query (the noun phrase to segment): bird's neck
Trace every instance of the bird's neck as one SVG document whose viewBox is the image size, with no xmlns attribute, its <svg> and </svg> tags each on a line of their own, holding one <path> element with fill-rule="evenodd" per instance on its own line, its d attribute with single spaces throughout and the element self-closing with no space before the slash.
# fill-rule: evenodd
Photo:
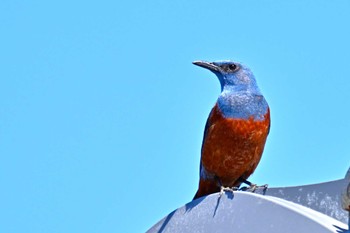
<svg viewBox="0 0 350 233">
<path fill-rule="evenodd" d="M 263 116 L 265 115 L 268 110 L 268 105 L 266 101 L 257 87 L 241 86 L 224 86 L 223 90 L 218 99 L 218 106 L 222 113 L 225 117 L 230 118 L 248 119 L 252 117 L 257 120 L 263 120 Z"/>
<path fill-rule="evenodd" d="M 249 84 L 242 84 L 238 85 L 221 85 L 222 93 L 235 94 L 240 94 L 244 95 L 244 94 L 248 95 L 250 94 L 257 95 L 261 95 L 261 93 L 258 87 L 254 84 L 255 85 Z"/>
</svg>

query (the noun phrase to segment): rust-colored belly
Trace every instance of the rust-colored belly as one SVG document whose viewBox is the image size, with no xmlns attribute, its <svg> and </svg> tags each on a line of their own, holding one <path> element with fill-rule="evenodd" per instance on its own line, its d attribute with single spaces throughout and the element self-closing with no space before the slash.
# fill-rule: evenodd
<svg viewBox="0 0 350 233">
<path fill-rule="evenodd" d="M 241 183 L 237 180 L 241 177 L 245 179 L 249 177 L 253 173 L 261 158 L 268 133 L 270 124 L 270 115 L 269 111 L 264 115 L 264 120 L 258 121 L 253 119 L 253 117 L 247 120 L 243 119 L 227 119 L 223 117 L 218 107 L 216 105 L 211 114 L 202 149 L 202 165 L 208 173 L 212 174 L 219 178 L 223 186 L 236 186 Z"/>
</svg>

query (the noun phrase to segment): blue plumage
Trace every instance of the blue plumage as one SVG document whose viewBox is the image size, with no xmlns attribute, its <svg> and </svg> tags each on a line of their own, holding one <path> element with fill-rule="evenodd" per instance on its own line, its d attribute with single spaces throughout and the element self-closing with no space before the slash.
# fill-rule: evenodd
<svg viewBox="0 0 350 233">
<path fill-rule="evenodd" d="M 217 61 L 212 63 L 206 62 L 202 62 L 200 66 L 204 66 L 216 74 L 220 82 L 222 91 L 218 99 L 218 106 L 225 118 L 231 118 L 248 119 L 252 117 L 256 120 L 264 120 L 264 116 L 268 110 L 268 104 L 258 88 L 255 77 L 249 68 L 237 62 L 231 61 Z M 220 66 L 220 69 L 216 68 Z"/>
</svg>

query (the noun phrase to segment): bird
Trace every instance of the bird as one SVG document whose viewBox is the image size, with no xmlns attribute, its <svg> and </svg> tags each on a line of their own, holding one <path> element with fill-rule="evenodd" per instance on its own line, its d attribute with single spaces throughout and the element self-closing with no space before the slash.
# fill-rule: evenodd
<svg viewBox="0 0 350 233">
<path fill-rule="evenodd" d="M 221 92 L 215 104 L 210 113 L 205 126 L 201 151 L 200 168 L 200 176 L 198 190 L 192 200 L 223 190 L 227 188 L 239 187 L 242 183 L 253 184 L 246 180 L 255 170 L 262 156 L 265 145 L 270 129 L 270 109 L 268 104 L 261 92 L 252 71 L 246 66 L 238 62 L 226 60 L 211 62 L 199 60 L 193 62 L 193 64 L 209 70 L 217 76 L 220 82 L 221 88 Z"/>
</svg>

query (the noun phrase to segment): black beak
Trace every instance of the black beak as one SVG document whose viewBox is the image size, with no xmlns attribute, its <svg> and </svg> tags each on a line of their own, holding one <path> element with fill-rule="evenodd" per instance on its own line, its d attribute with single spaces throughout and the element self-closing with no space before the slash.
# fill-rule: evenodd
<svg viewBox="0 0 350 233">
<path fill-rule="evenodd" d="M 193 64 L 199 66 L 210 70 L 211 71 L 216 72 L 220 72 L 220 67 L 210 62 L 204 61 L 194 61 Z"/>
</svg>

